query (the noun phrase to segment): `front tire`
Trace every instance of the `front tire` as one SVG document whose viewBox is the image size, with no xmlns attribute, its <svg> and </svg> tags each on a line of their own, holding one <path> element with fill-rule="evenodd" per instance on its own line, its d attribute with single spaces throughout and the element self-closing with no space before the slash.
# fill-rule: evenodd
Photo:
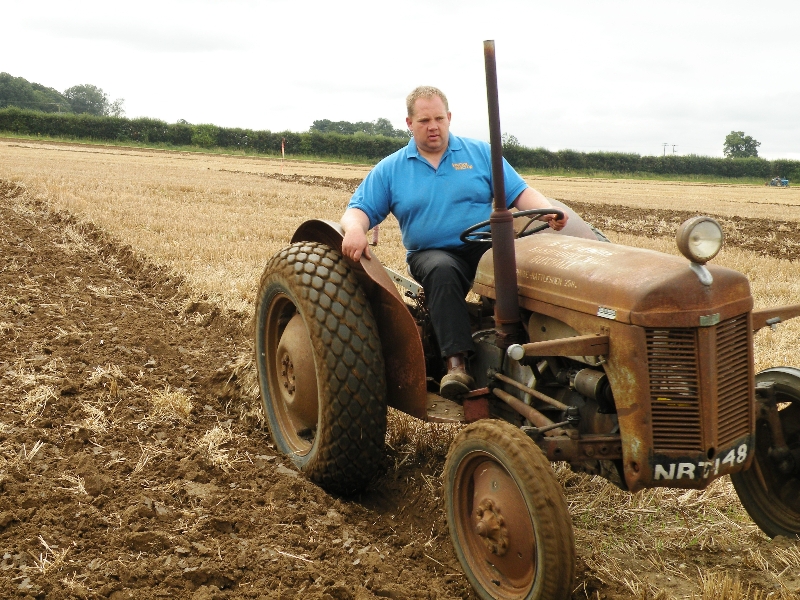
<svg viewBox="0 0 800 600">
<path fill-rule="evenodd" d="M 306 242 L 291 245 L 274 256 L 264 269 L 257 298 L 255 325 L 256 362 L 260 391 L 269 427 L 275 444 L 308 478 L 330 491 L 348 494 L 364 488 L 382 463 L 386 430 L 385 372 L 378 328 L 360 284 L 342 255 L 322 244 Z"/>
<path fill-rule="evenodd" d="M 755 454 L 751 468 L 730 476 L 742 504 L 755 523 L 771 538 L 780 535 L 792 538 L 800 535 L 800 370 L 789 366 L 764 370 L 756 376 L 756 382 L 773 382 L 778 416 L 784 439 L 789 451 L 788 456 L 780 457 L 770 450 L 774 444 L 772 431 L 767 420 L 769 415 L 770 401 L 757 400 L 757 411 L 755 435 Z"/>
<path fill-rule="evenodd" d="M 575 565 L 574 533 L 561 487 L 542 451 L 519 429 L 503 421 L 481 420 L 464 429 L 452 444 L 444 470 L 444 491 L 446 515 L 455 551 L 466 575 L 479 597 L 485 600 L 562 600 L 568 598 L 572 590 Z"/>
</svg>

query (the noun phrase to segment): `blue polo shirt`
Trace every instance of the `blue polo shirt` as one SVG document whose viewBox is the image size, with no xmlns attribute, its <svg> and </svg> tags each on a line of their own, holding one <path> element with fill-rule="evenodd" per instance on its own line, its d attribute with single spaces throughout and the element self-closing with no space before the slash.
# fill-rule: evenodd
<svg viewBox="0 0 800 600">
<path fill-rule="evenodd" d="M 404 245 L 408 252 L 435 248 L 450 249 L 464 246 L 459 237 L 462 231 L 473 224 L 489 219 L 492 209 L 491 153 L 489 144 L 478 140 L 456 137 L 450 133 L 448 146 L 436 170 L 419 152 L 413 138 L 407 146 L 380 161 L 359 186 L 348 204 L 348 208 L 358 208 L 368 216 L 371 228 L 380 223 L 391 213 L 398 219 Z M 509 207 L 527 186 L 524 181 L 504 159 L 504 172 L 506 203 Z"/>
</svg>

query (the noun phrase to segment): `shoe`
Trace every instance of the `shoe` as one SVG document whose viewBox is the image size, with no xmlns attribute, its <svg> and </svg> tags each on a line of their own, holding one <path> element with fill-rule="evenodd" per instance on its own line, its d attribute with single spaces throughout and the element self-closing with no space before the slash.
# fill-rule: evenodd
<svg viewBox="0 0 800 600">
<path fill-rule="evenodd" d="M 448 373 L 441 379 L 440 386 L 440 395 L 445 398 L 449 399 L 453 399 L 468 392 L 474 388 L 474 379 L 467 373 L 465 360 L 463 354 L 457 354 L 452 356 L 447 357 Z"/>
</svg>

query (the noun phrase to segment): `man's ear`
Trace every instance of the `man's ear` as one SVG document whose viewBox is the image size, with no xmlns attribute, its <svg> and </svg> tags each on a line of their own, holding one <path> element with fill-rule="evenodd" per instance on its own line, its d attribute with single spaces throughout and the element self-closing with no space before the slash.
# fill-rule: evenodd
<svg viewBox="0 0 800 600">
<path fill-rule="evenodd" d="M 412 121 L 411 117 L 406 117 L 406 123 L 408 128 L 411 129 Z"/>
</svg>

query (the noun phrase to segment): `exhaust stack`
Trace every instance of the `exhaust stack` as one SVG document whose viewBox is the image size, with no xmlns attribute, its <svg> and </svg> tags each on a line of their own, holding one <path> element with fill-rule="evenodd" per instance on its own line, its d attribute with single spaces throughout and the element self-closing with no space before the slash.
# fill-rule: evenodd
<svg viewBox="0 0 800 600">
<path fill-rule="evenodd" d="M 494 203 L 490 221 L 494 259 L 494 271 L 496 293 L 495 320 L 498 331 L 497 344 L 504 348 L 517 341 L 521 327 L 519 312 L 515 250 L 514 246 L 515 234 L 512 214 L 506 205 L 503 169 L 502 146 L 499 111 L 495 45 L 493 40 L 485 40 L 484 47 L 487 95 L 489 119 Z"/>
</svg>

